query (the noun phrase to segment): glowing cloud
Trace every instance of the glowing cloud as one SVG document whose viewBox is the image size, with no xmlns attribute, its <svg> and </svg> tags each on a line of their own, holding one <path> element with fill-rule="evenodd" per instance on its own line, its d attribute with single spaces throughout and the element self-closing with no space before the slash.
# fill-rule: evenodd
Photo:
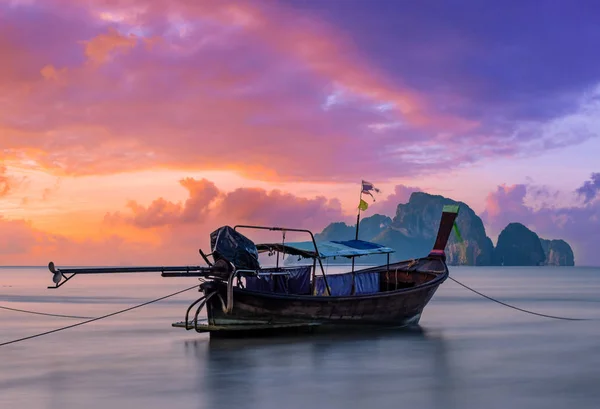
<svg viewBox="0 0 600 409">
<path fill-rule="evenodd" d="M 231 170 L 259 180 L 345 181 L 358 179 L 367 170 L 371 178 L 387 179 L 443 171 L 486 158 L 520 154 L 523 149 L 541 151 L 562 146 L 559 136 L 577 129 L 583 120 L 599 112 L 592 95 L 580 101 L 582 115 L 539 128 L 540 121 L 503 121 L 475 115 L 470 109 L 452 110 L 439 105 L 439 93 L 411 85 L 410 73 L 401 76 L 386 70 L 375 60 L 365 58 L 364 50 L 353 45 L 352 37 L 318 15 L 272 4 L 245 2 L 134 0 L 123 2 L 50 0 L 3 7 L 0 19 L 0 51 L 6 63 L 0 69 L 4 95 L 0 97 L 0 157 L 35 161 L 49 172 L 59 175 L 93 175 L 145 169 Z M 475 104 L 457 93 L 445 94 L 444 103 Z M 569 143 L 579 143 L 593 136 L 595 131 L 575 134 Z M 551 119 L 564 117 L 564 111 L 556 111 Z M 335 101 L 326 102 L 331 95 L 338 96 Z M 407 46 L 406 53 L 416 52 Z"/>
<path fill-rule="evenodd" d="M 247 223 L 266 225 L 288 225 L 292 223 L 293 227 L 322 228 L 331 221 L 345 218 L 339 201 L 335 199 L 329 200 L 321 196 L 311 199 L 303 198 L 277 190 L 269 191 L 258 188 L 239 188 L 231 192 L 222 192 L 211 182 L 205 179 L 199 180 L 187 178 L 179 182 L 188 192 L 188 199 L 183 203 L 174 203 L 163 198 L 156 199 L 148 206 L 143 206 L 133 201 L 128 203 L 129 213 L 119 212 L 105 215 L 105 221 L 110 224 L 126 223 L 142 229 L 178 225 L 200 226 L 209 221 L 211 226 L 216 226 L 215 222 L 240 224 Z"/>
</svg>

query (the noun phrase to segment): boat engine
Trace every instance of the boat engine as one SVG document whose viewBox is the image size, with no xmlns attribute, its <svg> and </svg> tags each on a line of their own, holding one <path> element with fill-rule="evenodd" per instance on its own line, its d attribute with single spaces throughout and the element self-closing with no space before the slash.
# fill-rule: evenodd
<svg viewBox="0 0 600 409">
<path fill-rule="evenodd" d="M 256 245 L 249 239 L 229 226 L 223 226 L 211 233 L 210 237 L 212 254 L 216 267 L 218 262 L 223 262 L 234 265 L 237 270 L 257 270 L 261 268 L 258 259 L 258 251 Z M 220 264 L 223 269 L 225 268 L 223 264 Z"/>
</svg>

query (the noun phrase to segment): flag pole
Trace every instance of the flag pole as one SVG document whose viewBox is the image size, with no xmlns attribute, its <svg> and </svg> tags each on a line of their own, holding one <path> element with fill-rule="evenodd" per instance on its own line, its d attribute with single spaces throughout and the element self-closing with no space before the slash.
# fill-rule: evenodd
<svg viewBox="0 0 600 409">
<path fill-rule="evenodd" d="M 359 205 L 358 209 L 356 227 L 355 236 L 355 240 L 358 240 L 359 228 L 360 214 L 361 210 L 360 208 L 360 204 L 362 200 L 362 183 L 361 185 L 361 191 L 359 201 Z"/>
<path fill-rule="evenodd" d="M 359 198 L 359 203 L 357 217 L 355 236 L 355 240 L 358 240 L 359 228 L 360 216 L 361 208 L 360 204 L 362 200 L 362 195 L 363 191 L 362 186 L 362 181 L 361 184 L 361 190 Z M 354 273 L 355 267 L 355 257 L 351 257 L 352 263 L 352 265 L 351 270 L 353 274 L 352 275 L 352 281 L 351 294 L 355 294 L 355 277 Z"/>
</svg>

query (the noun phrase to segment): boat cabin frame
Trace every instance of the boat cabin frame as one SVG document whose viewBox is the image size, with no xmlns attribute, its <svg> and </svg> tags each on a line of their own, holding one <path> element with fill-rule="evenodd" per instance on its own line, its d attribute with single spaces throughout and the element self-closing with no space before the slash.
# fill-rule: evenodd
<svg viewBox="0 0 600 409">
<path fill-rule="evenodd" d="M 275 271 L 281 270 L 280 275 L 290 275 L 285 273 L 286 269 L 292 269 L 296 267 L 280 267 L 280 254 L 282 261 L 287 254 L 313 260 L 311 279 L 311 294 L 315 293 L 317 262 L 327 290 L 327 295 L 331 295 L 331 291 L 323 264 L 322 259 L 342 257 L 350 259 L 352 263 L 352 296 L 355 292 L 355 258 L 363 256 L 383 254 L 387 257 L 386 265 L 389 273 L 390 254 L 395 252 L 394 249 L 371 242 L 360 240 L 338 241 L 321 241 L 321 249 L 311 230 L 281 227 L 270 227 L 254 225 L 235 225 L 233 230 L 244 229 L 255 230 L 278 231 L 282 232 L 282 243 L 262 243 L 256 245 L 259 254 L 263 253 L 276 254 L 276 262 Z M 312 240 L 305 242 L 296 242 L 286 243 L 286 232 L 307 233 Z M 262 268 L 261 271 L 269 270 L 269 268 Z M 261 276 L 260 272 L 256 272 L 257 276 Z M 203 256 L 207 262 L 207 257 Z"/>
</svg>

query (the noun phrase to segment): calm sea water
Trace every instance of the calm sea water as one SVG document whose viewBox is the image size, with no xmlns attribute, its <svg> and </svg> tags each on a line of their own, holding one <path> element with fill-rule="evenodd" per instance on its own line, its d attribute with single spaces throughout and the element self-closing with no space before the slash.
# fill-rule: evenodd
<svg viewBox="0 0 600 409">
<path fill-rule="evenodd" d="M 187 307 L 198 293 L 189 292 L 163 302 L 91 324 L 0 348 L 0 409 L 27 408 L 263 408 L 504 408 L 600 408 L 600 268 L 451 268 L 451 276 L 491 296 L 542 313 L 574 317 L 594 318 L 598 321 L 560 321 L 524 314 L 485 300 L 450 281 L 443 284 L 425 310 L 419 331 L 391 331 L 340 336 L 312 336 L 251 340 L 209 340 L 208 336 L 170 327 L 171 322 L 182 320 Z M 59 290 L 45 289 L 51 282 L 50 272 L 42 268 L 14 269 L 0 268 L 0 306 L 64 314 L 99 316 L 167 294 L 194 284 L 188 279 L 162 279 L 158 276 L 77 277 Z M 71 319 L 51 318 L 0 310 L 0 343 L 77 322 Z"/>
</svg>

